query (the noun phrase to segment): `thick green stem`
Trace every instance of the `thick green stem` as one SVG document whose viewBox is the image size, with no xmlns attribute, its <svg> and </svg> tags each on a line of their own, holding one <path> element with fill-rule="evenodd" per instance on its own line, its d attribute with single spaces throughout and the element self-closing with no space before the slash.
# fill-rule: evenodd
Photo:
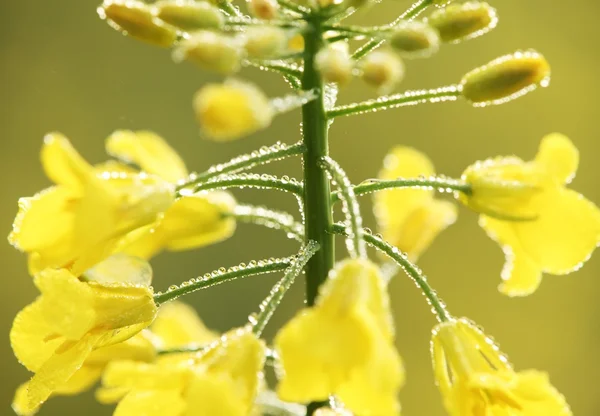
<svg viewBox="0 0 600 416">
<path fill-rule="evenodd" d="M 302 88 L 306 91 L 314 89 L 318 89 L 318 98 L 302 106 L 303 138 L 306 149 L 304 156 L 304 189 L 305 235 L 306 241 L 315 240 L 321 248 L 309 261 L 306 268 L 306 301 L 308 306 L 313 305 L 320 285 L 325 281 L 334 264 L 334 237 L 331 232 L 332 222 L 332 214 L 330 198 L 330 185 L 327 173 L 321 166 L 322 158 L 328 156 L 328 131 L 324 97 L 324 86 L 321 76 L 315 66 L 314 57 L 324 44 L 323 35 L 322 18 L 316 13 L 307 18 L 307 29 L 304 35 L 305 44 L 304 57 L 304 71 L 302 79 Z"/>
</svg>

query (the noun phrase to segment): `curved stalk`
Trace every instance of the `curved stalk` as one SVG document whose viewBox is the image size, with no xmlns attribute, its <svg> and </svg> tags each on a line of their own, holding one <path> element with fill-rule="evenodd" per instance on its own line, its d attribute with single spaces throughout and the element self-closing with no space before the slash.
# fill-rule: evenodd
<svg viewBox="0 0 600 416">
<path fill-rule="evenodd" d="M 240 175 L 228 175 L 221 177 L 217 177 L 209 181 L 196 185 L 192 188 L 179 191 L 179 196 L 184 196 L 188 193 L 192 194 L 204 190 L 209 190 L 235 188 L 247 188 L 272 189 L 290 192 L 299 196 L 303 196 L 303 186 L 295 180 L 282 179 L 271 175 L 262 175 L 256 174 L 250 175 L 242 174 Z"/>
</svg>

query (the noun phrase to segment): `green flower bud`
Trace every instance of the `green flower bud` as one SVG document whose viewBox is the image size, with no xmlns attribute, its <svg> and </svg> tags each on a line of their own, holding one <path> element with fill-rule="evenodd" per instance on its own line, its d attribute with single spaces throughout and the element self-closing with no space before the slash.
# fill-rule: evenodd
<svg viewBox="0 0 600 416">
<path fill-rule="evenodd" d="M 439 36 L 436 30 L 424 22 L 416 21 L 403 21 L 393 29 L 388 38 L 389 44 L 393 48 L 403 56 L 409 58 L 426 57 L 431 55 L 439 49 Z"/>
<path fill-rule="evenodd" d="M 318 52 L 315 58 L 315 63 L 316 67 L 321 73 L 324 80 L 328 82 L 338 83 L 340 85 L 344 85 L 351 81 L 353 69 L 353 62 L 348 51 L 348 45 L 344 43 L 334 43 L 323 49 Z"/>
<path fill-rule="evenodd" d="M 536 51 L 520 51 L 513 54 L 505 55 L 467 73 L 461 80 L 462 95 L 476 106 L 484 106 L 488 104 L 500 104 L 525 94 L 535 89 L 539 86 L 546 87 L 550 81 L 550 66 L 544 57 Z"/>
<path fill-rule="evenodd" d="M 240 69 L 243 51 L 237 39 L 222 34 L 209 31 L 199 31 L 192 34 L 190 38 L 183 40 L 173 52 L 173 58 L 175 62 L 180 62 L 186 60 L 194 63 L 204 69 L 212 70 L 224 74 L 230 74 L 236 72 Z"/>
<path fill-rule="evenodd" d="M 457 43 L 466 40 L 475 38 L 488 32 L 496 26 L 498 21 L 496 14 L 496 10 L 486 3 L 482 2 L 469 2 L 461 4 L 452 4 L 445 8 L 436 11 L 427 19 L 427 23 L 438 30 L 440 38 L 443 42 L 452 43 Z"/>
<path fill-rule="evenodd" d="M 130 0 L 105 0 L 103 4 L 97 9 L 99 15 L 102 19 L 106 19 L 110 26 L 123 33 L 139 40 L 162 47 L 169 47 L 174 43 L 177 38 L 177 33 L 174 28 L 162 22 L 154 17 L 149 7 L 142 2 Z"/>
<path fill-rule="evenodd" d="M 363 60 L 361 64 L 362 74 L 362 79 L 369 84 L 378 88 L 382 94 L 390 91 L 403 79 L 405 72 L 404 62 L 392 51 L 380 50 L 376 50 L 367 55 Z"/>
<path fill-rule="evenodd" d="M 273 58 L 281 54 L 286 49 L 288 40 L 286 32 L 281 28 L 270 26 L 263 26 L 261 27 L 254 27 L 248 28 L 244 35 L 245 43 L 245 49 L 249 57 L 263 59 Z"/>
<path fill-rule="evenodd" d="M 186 31 L 202 29 L 216 29 L 221 27 L 224 22 L 224 16 L 216 7 L 206 2 L 196 2 L 192 0 L 184 1 L 178 0 L 172 1 L 169 0 L 156 3 L 154 7 L 154 12 L 157 17 L 167 23 Z"/>
</svg>

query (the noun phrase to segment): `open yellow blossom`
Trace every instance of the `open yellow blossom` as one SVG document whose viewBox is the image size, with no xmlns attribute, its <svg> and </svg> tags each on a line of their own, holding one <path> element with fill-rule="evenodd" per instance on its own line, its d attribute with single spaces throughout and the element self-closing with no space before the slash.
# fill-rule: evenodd
<svg viewBox="0 0 600 416">
<path fill-rule="evenodd" d="M 224 240 L 232 235 L 236 227 L 235 219 L 223 215 L 231 212 L 237 203 L 230 193 L 219 191 L 190 192 L 178 199 L 152 223 L 133 231 L 119 242 L 117 250 L 135 256 L 147 259 L 164 249 L 176 251 L 196 248 Z M 148 131 L 129 131 L 121 130 L 114 133 L 107 139 L 106 146 L 108 153 L 124 161 L 138 165 L 143 171 L 157 176 L 173 184 L 188 179 L 188 171 L 182 159 L 160 136 Z"/>
<path fill-rule="evenodd" d="M 403 382 L 404 373 L 400 358 L 393 344 L 394 332 L 386 287 L 375 265 L 366 260 L 346 260 L 336 265 L 322 289 L 315 306 L 302 311 L 282 328 L 275 339 L 275 346 L 281 360 L 282 376 L 276 391 L 282 400 L 301 403 L 326 400 L 333 394 L 340 399 L 349 410 L 361 415 L 397 415 L 400 409 L 397 394 Z"/>
<path fill-rule="evenodd" d="M 59 395 L 74 395 L 87 390 L 99 381 L 103 371 L 109 362 L 124 360 L 133 360 L 143 362 L 150 362 L 155 358 L 156 354 L 155 348 L 147 330 L 143 331 L 128 339 L 122 342 L 99 348 L 91 352 L 82 365 L 64 384 L 59 386 L 52 392 L 52 396 Z M 17 390 L 12 406 L 14 411 L 21 416 L 28 416 L 34 414 L 38 409 L 37 407 L 33 409 L 29 407 L 28 388 L 30 383 L 24 383 Z"/>
<path fill-rule="evenodd" d="M 161 306 L 153 323 L 145 332 L 149 333 L 155 348 L 163 351 L 167 350 L 200 348 L 209 345 L 218 338 L 218 334 L 208 329 L 201 320 L 193 308 L 181 302 L 175 301 Z M 119 386 L 107 387 L 105 382 L 105 387 L 99 388 L 96 392 L 96 397 L 101 403 L 108 404 L 118 402 L 130 391 L 131 387 Z M 155 362 L 159 367 L 172 365 L 179 366 L 181 362 L 198 355 L 192 352 L 169 353 L 157 356 Z M 114 364 L 114 368 L 137 368 L 135 363 Z M 128 360 L 140 363 L 143 361 L 133 357 Z M 138 368 L 155 368 L 152 366 L 142 366 Z M 122 361 L 128 361 L 125 357 Z"/>
<path fill-rule="evenodd" d="M 462 177 L 472 188 L 471 195 L 460 195 L 461 201 L 471 208 L 482 213 L 479 223 L 491 238 L 495 239 L 502 246 L 506 256 L 506 261 L 502 274 L 503 282 L 500 286 L 500 291 L 511 296 L 527 295 L 538 289 L 543 273 L 559 275 L 569 273 L 579 268 L 591 254 L 600 240 L 600 210 L 580 194 L 565 187 L 574 176 L 578 165 L 578 151 L 567 137 L 559 134 L 552 134 L 543 138 L 538 153 L 533 161 L 525 162 L 515 157 L 501 157 L 477 163 L 467 168 Z"/>
<path fill-rule="evenodd" d="M 109 170 L 106 164 L 95 169 L 80 156 L 65 137 L 55 132 L 45 137 L 41 153 L 42 164 L 47 176 L 57 184 L 32 197 L 20 199 L 18 213 L 8 240 L 17 248 L 30 254 L 30 270 L 33 275 L 45 268 L 69 268 L 73 274 L 78 275 L 110 254 L 118 239 L 133 229 L 143 226 L 155 220 L 156 216 L 170 206 L 174 198 L 173 186 L 156 176 Z"/>
<path fill-rule="evenodd" d="M 83 282 L 65 269 L 47 269 L 35 276 L 34 282 L 41 292 L 40 296 L 17 315 L 10 333 L 11 344 L 15 354 L 21 363 L 36 375 L 27 384 L 27 398 L 18 402 L 24 414 L 39 406 L 55 391 L 64 388 L 70 380 L 84 364 L 88 358 L 95 359 L 91 355 L 94 350 L 121 342 L 133 336 L 150 324 L 156 313 L 156 306 L 153 300 L 151 287 L 141 285 L 135 285 L 116 281 L 112 283 Z M 85 382 L 76 381 L 76 388 L 80 388 Z M 98 352 L 99 357 L 107 352 Z"/>
<path fill-rule="evenodd" d="M 209 84 L 200 89 L 194 97 L 194 109 L 203 134 L 208 138 L 218 141 L 227 141 L 236 139 L 267 127 L 271 122 L 274 112 L 267 98 L 262 91 L 252 84 L 239 81 L 230 80 L 222 84 Z"/>
<path fill-rule="evenodd" d="M 411 261 L 415 261 L 432 242 L 437 235 L 447 227 L 455 222 L 457 217 L 457 207 L 452 203 L 434 198 L 434 191 L 430 189 L 395 189 L 378 192 L 374 196 L 374 210 L 380 230 L 385 239 L 407 254 Z M 411 178 L 434 176 L 435 172 L 432 162 L 422 153 L 410 147 L 397 146 L 384 158 L 384 167 L 380 172 L 378 178 L 384 180 L 391 180 L 401 178 Z"/>
<path fill-rule="evenodd" d="M 135 415 L 142 414 L 148 416 L 183 416 L 192 413 L 201 416 L 217 415 L 230 416 L 246 416 L 251 412 L 259 387 L 262 383 L 265 354 L 265 344 L 252 333 L 250 326 L 229 332 L 192 358 L 187 356 L 179 360 L 159 361 L 153 365 L 122 361 L 112 363 L 108 368 L 103 378 L 104 387 L 123 390 L 127 392 L 116 408 L 115 416 Z"/>
<path fill-rule="evenodd" d="M 564 398 L 550 383 L 546 374 L 535 370 L 515 372 L 506 358 L 498 349 L 496 345 L 468 320 L 460 319 L 439 324 L 433 331 L 432 348 L 434 371 L 448 413 L 452 416 L 571 416 L 572 414 Z"/>
</svg>

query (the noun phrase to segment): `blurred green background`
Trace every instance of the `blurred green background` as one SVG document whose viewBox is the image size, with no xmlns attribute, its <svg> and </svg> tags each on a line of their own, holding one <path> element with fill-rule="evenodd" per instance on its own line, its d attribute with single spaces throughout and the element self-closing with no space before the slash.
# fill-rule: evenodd
<svg viewBox="0 0 600 416">
<path fill-rule="evenodd" d="M 103 139 L 115 129 L 151 129 L 163 135 L 184 156 L 190 169 L 197 170 L 278 140 L 290 143 L 299 140 L 298 112 L 277 118 L 271 129 L 227 145 L 200 140 L 190 105 L 194 90 L 217 77 L 172 62 L 168 52 L 122 37 L 97 18 L 95 0 L 36 1 L 30 0 L 0 2 L 0 166 L 2 181 L 0 234 L 8 235 L 19 197 L 30 195 L 48 185 L 37 158 L 44 133 L 57 130 L 67 135 L 90 162 L 104 161 Z M 563 2 L 508 0 L 494 3 L 499 9 L 500 25 L 487 36 L 456 46 L 445 46 L 433 59 L 408 62 L 404 88 L 436 87 L 457 81 L 464 72 L 497 56 L 523 48 L 535 48 L 544 53 L 554 69 L 551 87 L 502 106 L 476 110 L 463 102 L 412 107 L 358 117 L 338 119 L 332 128 L 331 151 L 355 182 L 376 175 L 387 149 L 400 143 L 415 146 L 430 155 L 440 172 L 456 177 L 472 161 L 494 155 L 515 153 L 529 160 L 535 153 L 541 136 L 556 130 L 569 135 L 581 151 L 581 165 L 573 187 L 600 204 L 599 174 L 600 128 L 597 98 L 600 92 L 599 3 L 591 0 Z M 582 270 L 567 277 L 546 277 L 538 293 L 525 299 L 508 299 L 496 291 L 503 259 L 502 251 L 476 226 L 476 215 L 462 209 L 458 223 L 442 234 L 419 262 L 454 313 L 474 319 L 494 336 L 519 370 L 532 367 L 549 371 L 555 385 L 566 395 L 576 415 L 600 415 L 600 399 L 595 375 L 600 371 L 600 306 L 598 302 L 600 259 L 596 254 Z M 406 362 L 408 382 L 402 392 L 403 415 L 444 415 L 433 381 L 429 355 L 429 334 L 434 321 L 421 295 L 404 275 L 399 275 L 390 286 L 398 332 L 398 346 Z M 295 250 L 294 244 L 275 232 L 242 225 L 231 240 L 196 252 L 162 255 L 153 260 L 157 290 L 213 269 L 257 258 L 287 255 Z M 5 243 L 0 245 L 3 280 L 0 318 L 2 378 L 0 382 L 0 414 L 8 414 L 14 388 L 30 376 L 12 355 L 8 335 L 13 316 L 37 295 L 27 271 L 25 257 Z M 186 300 L 196 307 L 210 327 L 222 330 L 243 323 L 277 278 L 271 275 L 224 285 L 191 295 Z M 44 407 L 40 415 L 110 415 L 111 409 L 96 404 L 89 393 L 72 398 L 52 398 Z M 387 0 L 353 19 L 368 24 L 384 23 L 410 5 L 407 0 Z M 295 210 L 293 197 L 258 191 L 242 191 L 235 194 L 241 200 Z M 301 305 L 303 284 L 299 281 L 267 330 L 268 338 Z M 260 82 L 271 96 L 285 93 L 287 86 L 275 76 L 248 69 L 240 76 Z M 340 103 L 372 97 L 374 93 L 357 81 L 341 93 Z M 292 161 L 270 166 L 266 172 L 300 175 L 299 163 Z M 369 198 L 363 198 L 367 224 L 373 225 Z"/>
</svg>

